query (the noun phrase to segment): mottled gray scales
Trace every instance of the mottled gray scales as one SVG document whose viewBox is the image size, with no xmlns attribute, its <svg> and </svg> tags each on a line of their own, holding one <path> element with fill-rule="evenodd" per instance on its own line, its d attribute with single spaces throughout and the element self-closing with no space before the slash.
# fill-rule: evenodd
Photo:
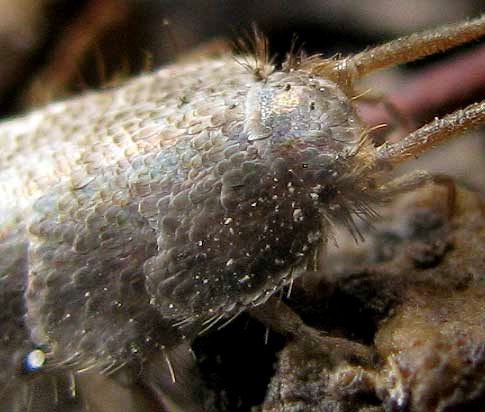
<svg viewBox="0 0 485 412">
<path fill-rule="evenodd" d="M 30 261 L 15 276 L 29 278 L 26 294 L 26 323 L 32 346 L 46 349 L 50 368 L 108 368 L 129 362 L 141 363 L 160 347 L 173 345 L 179 335 L 169 322 L 188 321 L 198 324 L 216 315 L 230 315 L 246 307 L 262 303 L 282 285 L 289 274 L 304 267 L 327 237 L 318 192 L 337 172 L 341 178 L 353 172 L 351 164 L 340 161 L 339 156 L 351 152 L 362 139 L 360 127 L 343 94 L 335 84 L 304 71 L 276 72 L 261 81 L 231 57 L 192 65 L 168 67 L 155 74 L 137 78 L 121 88 L 86 95 L 74 100 L 58 103 L 3 125 L 0 131 L 3 150 L 1 176 L 3 233 L 17 230 L 23 246 L 21 259 Z M 3 276 L 12 276 L 4 265 Z"/>
</svg>

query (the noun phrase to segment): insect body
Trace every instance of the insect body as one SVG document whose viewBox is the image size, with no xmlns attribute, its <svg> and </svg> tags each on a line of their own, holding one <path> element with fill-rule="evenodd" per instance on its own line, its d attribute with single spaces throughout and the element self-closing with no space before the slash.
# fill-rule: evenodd
<svg viewBox="0 0 485 412">
<path fill-rule="evenodd" d="M 315 56 L 299 61 L 290 59 L 282 70 L 275 70 L 267 60 L 259 59 L 249 68 L 229 57 L 170 67 L 135 79 L 121 87 L 58 103 L 0 125 L 0 187 L 0 278 L 3 290 L 15 292 L 15 298 L 7 294 L 1 298 L 16 305 L 2 321 L 6 325 L 20 321 L 25 310 L 25 324 L 19 323 L 23 335 L 11 333 L 1 353 L 10 360 L 18 358 L 17 351 L 46 355 L 45 372 L 67 370 L 76 371 L 93 368 L 107 373 L 131 365 L 143 365 L 157 352 L 176 345 L 189 330 L 200 330 L 208 323 L 261 304 L 300 270 L 314 261 L 336 219 L 353 228 L 353 215 L 372 215 L 371 203 L 422 180 L 424 175 L 389 185 L 381 164 L 398 161 L 443 138 L 484 120 L 484 103 L 478 103 L 408 137 L 400 143 L 375 149 L 351 104 L 352 81 L 376 67 L 367 63 L 368 53 L 341 60 L 325 60 Z M 484 34 L 484 18 L 441 31 L 442 39 L 462 32 L 460 40 L 444 42 L 437 50 Z M 404 59 L 397 46 L 375 54 L 382 66 Z M 8 374 L 16 379 L 18 364 L 14 361 Z M 439 36 L 427 42 L 439 43 Z M 185 325 L 183 333 L 175 325 Z M 435 51 L 429 47 L 422 55 Z"/>
</svg>

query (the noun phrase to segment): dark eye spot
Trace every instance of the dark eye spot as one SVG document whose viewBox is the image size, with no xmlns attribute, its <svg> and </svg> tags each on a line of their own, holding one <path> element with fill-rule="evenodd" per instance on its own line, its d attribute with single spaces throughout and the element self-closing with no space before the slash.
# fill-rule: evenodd
<svg viewBox="0 0 485 412">
<path fill-rule="evenodd" d="M 285 87 L 286 88 L 283 90 L 288 91 L 291 89 L 291 85 L 290 84 L 286 84 Z"/>
<path fill-rule="evenodd" d="M 315 102 L 311 102 L 310 105 L 310 110 L 313 110 L 311 111 L 315 110 Z"/>
<path fill-rule="evenodd" d="M 318 191 L 319 200 L 321 203 L 325 203 L 331 201 L 337 195 L 338 191 L 336 187 L 331 185 L 326 185 L 328 186 L 324 186 Z"/>
</svg>

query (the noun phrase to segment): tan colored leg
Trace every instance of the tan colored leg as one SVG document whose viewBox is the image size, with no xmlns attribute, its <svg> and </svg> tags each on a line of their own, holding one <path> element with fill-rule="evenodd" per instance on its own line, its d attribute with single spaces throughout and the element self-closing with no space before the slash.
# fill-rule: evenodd
<svg viewBox="0 0 485 412">
<path fill-rule="evenodd" d="M 412 34 L 344 58 L 323 59 L 318 62 L 313 60 L 311 70 L 315 74 L 327 77 L 338 83 L 344 90 L 351 91 L 353 83 L 358 79 L 381 68 L 410 62 L 454 47 L 485 35 L 485 14 L 480 17 L 471 20 L 443 26 L 439 28 Z"/>
<path fill-rule="evenodd" d="M 365 345 L 342 338 L 333 337 L 325 335 L 320 331 L 306 325 L 300 317 L 289 307 L 277 298 L 273 296 L 264 304 L 249 310 L 249 313 L 274 331 L 284 335 L 289 335 L 297 339 L 301 339 L 312 348 L 319 351 L 324 352 L 331 358 L 336 359 L 340 358 L 351 359 L 355 359 L 364 364 L 371 364 L 373 355 L 371 349 Z"/>
<path fill-rule="evenodd" d="M 412 157 L 417 156 L 431 147 L 440 143 L 445 140 L 478 124 L 485 122 L 485 100 L 470 105 L 464 109 L 458 110 L 442 118 L 438 118 L 428 123 L 398 142 L 392 143 L 385 143 L 377 149 L 377 161 L 381 161 L 387 163 L 396 164 Z"/>
<path fill-rule="evenodd" d="M 417 170 L 405 175 L 397 177 L 386 184 L 379 188 L 379 192 L 385 198 L 394 196 L 398 194 L 408 192 L 414 189 L 422 186 L 433 181 L 433 175 L 426 171 L 421 170 Z"/>
<path fill-rule="evenodd" d="M 433 183 L 445 187 L 447 191 L 447 217 L 450 219 L 453 215 L 455 210 L 456 194 L 456 186 L 454 181 L 450 176 L 439 174 L 432 174 L 426 171 L 418 170 L 394 179 L 379 189 L 380 192 L 384 198 L 391 197 L 397 194 L 411 191 L 428 183 Z"/>
<path fill-rule="evenodd" d="M 467 21 L 448 25 L 442 27 L 403 37 L 374 48 L 366 50 L 346 59 L 346 65 L 355 71 L 353 78 L 355 79 L 361 77 L 378 69 L 393 65 L 401 64 L 419 59 L 423 57 L 447 50 L 456 46 L 485 35 L 485 15 L 480 16 L 482 17 Z"/>
</svg>

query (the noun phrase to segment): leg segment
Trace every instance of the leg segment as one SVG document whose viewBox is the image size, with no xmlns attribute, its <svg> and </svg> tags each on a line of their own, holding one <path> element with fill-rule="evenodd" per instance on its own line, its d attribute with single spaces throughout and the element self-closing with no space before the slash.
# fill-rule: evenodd
<svg viewBox="0 0 485 412">
<path fill-rule="evenodd" d="M 368 364 L 372 363 L 372 357 L 373 353 L 369 347 L 353 341 L 342 338 L 327 336 L 321 332 L 305 324 L 301 318 L 289 307 L 277 298 L 272 297 L 263 305 L 250 309 L 249 313 L 274 331 L 285 335 L 304 340 L 310 347 L 327 354 L 334 359 L 342 358 L 347 359 L 354 359 L 364 364 Z"/>
<path fill-rule="evenodd" d="M 318 62 L 313 61 L 311 70 L 314 74 L 324 76 L 333 80 L 345 89 L 350 90 L 353 83 L 360 78 L 379 69 L 412 61 L 449 49 L 472 40 L 477 39 L 485 35 L 485 15 L 472 20 L 446 25 L 439 28 L 412 34 L 344 58 L 330 59 L 323 59 Z"/>
<path fill-rule="evenodd" d="M 455 210 L 456 194 L 456 188 L 454 180 L 450 176 L 439 174 L 431 174 L 421 169 L 394 179 L 379 189 L 380 194 L 385 198 L 391 197 L 397 194 L 408 192 L 429 183 L 433 183 L 445 187 L 447 191 L 447 216 L 450 220 L 453 215 Z"/>
<path fill-rule="evenodd" d="M 469 21 L 447 25 L 442 27 L 403 37 L 374 48 L 366 50 L 346 59 L 346 64 L 339 66 L 345 69 L 344 65 L 354 70 L 354 79 L 361 77 L 378 69 L 393 65 L 401 64 L 421 58 L 430 55 L 441 52 L 485 35 L 485 14 L 480 17 Z"/>
<path fill-rule="evenodd" d="M 381 161 L 386 163 L 397 164 L 409 158 L 417 156 L 431 147 L 465 130 L 481 123 L 485 122 L 485 100 L 470 105 L 464 109 L 456 111 L 440 119 L 438 118 L 425 125 L 398 142 L 394 143 L 385 143 L 377 149 L 377 161 Z"/>
</svg>

